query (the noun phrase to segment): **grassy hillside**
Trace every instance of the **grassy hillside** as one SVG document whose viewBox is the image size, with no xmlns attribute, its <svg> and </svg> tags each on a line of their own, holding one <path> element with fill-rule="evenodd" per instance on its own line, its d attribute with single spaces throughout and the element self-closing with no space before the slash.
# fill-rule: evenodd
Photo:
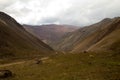
<svg viewBox="0 0 120 80">
<path fill-rule="evenodd" d="M 54 45 L 56 47 L 54 48 L 61 51 L 76 52 L 82 52 L 87 50 L 91 51 L 89 50 L 95 51 L 100 50 L 97 52 L 102 51 L 110 51 L 112 50 L 106 50 L 111 47 L 110 46 L 114 45 L 115 47 L 114 42 L 115 44 L 119 42 L 119 38 L 118 34 L 120 33 L 119 29 L 120 31 L 120 18 L 118 17 L 115 18 L 111 19 L 107 18 L 97 23 L 86 27 L 80 28 L 80 29 L 73 32 L 67 34 Z M 105 40 L 104 42 L 104 38 L 107 38 L 105 37 L 110 37 L 109 39 L 105 39 Z M 120 46 L 116 47 L 116 48 L 120 48 L 118 47 Z M 115 52 L 113 49 L 112 51 Z M 107 48 L 104 48 L 105 47 Z"/>
<path fill-rule="evenodd" d="M 116 26 L 116 29 L 111 33 L 100 41 L 96 44 L 90 48 L 88 49 L 92 51 L 94 50 L 95 52 L 96 50 L 100 51 L 100 50 L 104 51 L 109 50 L 110 52 L 119 53 L 120 51 L 120 35 L 119 37 L 120 31 L 120 18 L 116 19 L 115 18 L 115 22 L 113 22 L 113 26 L 111 26 L 115 28 Z M 116 22 L 116 20 L 117 20 L 117 21 Z"/>
<path fill-rule="evenodd" d="M 12 57 L 18 57 L 23 58 L 29 56 L 34 56 L 40 54 L 46 54 L 44 53 L 48 54 L 54 51 L 53 50 L 52 48 L 51 48 L 47 45 L 41 41 L 40 40 L 29 33 L 18 23 L 11 17 L 8 15 L 2 12 L 0 12 L 0 58 L 9 57 L 9 58 Z"/>
<path fill-rule="evenodd" d="M 74 46 L 73 52 L 78 52 L 83 50 L 83 51 L 88 49 L 88 50 L 92 50 L 90 49 L 89 49 L 91 46 L 93 52 L 94 51 L 99 51 L 97 52 L 104 51 L 110 51 L 110 47 L 115 43 L 120 41 L 120 37 L 117 35 L 120 34 L 120 18 L 114 18 L 110 23 L 99 30 L 98 30 L 94 33 L 88 37 L 82 42 L 80 43 L 75 47 Z M 120 48 L 119 46 L 115 48 Z M 113 50 L 111 50 L 114 52 L 117 52 Z"/>
<path fill-rule="evenodd" d="M 78 44 L 82 43 L 82 41 L 83 41 L 88 37 L 94 33 L 102 28 L 107 25 L 111 22 L 111 19 L 107 18 L 103 20 L 102 21 L 92 25 L 81 28 L 73 32 L 67 34 L 61 39 L 57 42 L 56 43 L 54 48 L 58 50 L 68 51 L 72 51 Z M 57 44 L 57 48 L 56 46 Z"/>
<path fill-rule="evenodd" d="M 43 60 L 43 63 L 39 64 L 35 64 L 34 61 L 30 61 L 20 64 L 3 67 L 0 67 L 2 69 L 7 69 L 11 70 L 14 74 L 14 76 L 3 80 L 119 80 L 120 78 L 120 60 L 120 56 L 118 56 L 112 55 L 115 53 L 85 53 L 87 54 L 82 53 L 80 54 L 64 54 L 51 56 L 45 60 Z"/>
<path fill-rule="evenodd" d="M 117 30 L 116 30 L 107 36 L 99 42 L 90 48 L 88 49 L 91 51 L 108 51 L 118 53 L 120 52 L 120 36 L 117 35 L 120 34 L 120 29 L 119 29 Z"/>
</svg>

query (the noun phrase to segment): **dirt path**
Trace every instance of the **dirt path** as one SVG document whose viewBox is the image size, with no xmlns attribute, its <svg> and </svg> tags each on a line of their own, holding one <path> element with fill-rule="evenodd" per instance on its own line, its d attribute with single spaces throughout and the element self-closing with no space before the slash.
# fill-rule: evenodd
<svg viewBox="0 0 120 80">
<path fill-rule="evenodd" d="M 28 60 L 24 61 L 14 62 L 12 63 L 2 64 L 1 63 L 0 68 L 10 66 L 20 64 L 26 63 L 27 61 L 27 63 L 30 62 L 35 61 L 33 60 Z M 44 57 L 40 59 L 43 60 L 43 61 L 49 59 L 49 57 Z"/>
<path fill-rule="evenodd" d="M 22 64 L 28 61 L 20 61 L 22 62 L 17 62 L 11 63 L 0 65 L 0 67 L 5 67 L 13 65 Z"/>
</svg>

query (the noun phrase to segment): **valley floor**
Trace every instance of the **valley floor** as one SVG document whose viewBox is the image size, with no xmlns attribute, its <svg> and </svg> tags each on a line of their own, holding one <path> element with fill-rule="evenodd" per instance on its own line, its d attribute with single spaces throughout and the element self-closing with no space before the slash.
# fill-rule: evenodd
<svg viewBox="0 0 120 80">
<path fill-rule="evenodd" d="M 36 64 L 34 60 L 20 62 L 8 64 L 0 65 L 0 69 L 7 69 L 11 70 L 14 74 L 14 76 L 7 79 L 2 79 L 5 80 L 120 80 L 120 58 L 119 54 L 113 55 L 114 54 L 100 53 L 81 53 L 79 54 L 61 54 L 52 56 L 42 59 L 42 63 L 38 64 Z"/>
</svg>

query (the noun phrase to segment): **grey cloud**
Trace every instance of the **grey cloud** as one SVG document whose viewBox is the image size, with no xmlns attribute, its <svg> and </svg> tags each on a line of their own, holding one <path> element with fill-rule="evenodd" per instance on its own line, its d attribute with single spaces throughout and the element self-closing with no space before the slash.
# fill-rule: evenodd
<svg viewBox="0 0 120 80">
<path fill-rule="evenodd" d="M 104 18 L 111 18 L 115 17 L 120 16 L 120 4 L 119 6 L 120 0 L 111 0 L 113 1 L 107 0 L 63 0 L 65 1 L 59 0 L 0 0 L 0 11 L 3 11 L 11 15 L 17 20 L 21 23 L 30 24 L 46 24 L 51 23 L 51 24 L 55 23 L 66 24 L 82 26 L 89 25 L 97 22 L 103 19 Z M 68 7 L 69 8 L 64 8 L 64 7 Z M 63 2 L 63 6 L 62 4 Z M 59 10 L 61 11 L 58 11 Z"/>
<path fill-rule="evenodd" d="M 46 18 L 43 18 L 40 22 L 39 20 L 38 25 L 40 23 L 44 23 L 48 24 L 57 22 L 58 20 L 59 22 L 59 19 L 50 17 Z"/>
</svg>

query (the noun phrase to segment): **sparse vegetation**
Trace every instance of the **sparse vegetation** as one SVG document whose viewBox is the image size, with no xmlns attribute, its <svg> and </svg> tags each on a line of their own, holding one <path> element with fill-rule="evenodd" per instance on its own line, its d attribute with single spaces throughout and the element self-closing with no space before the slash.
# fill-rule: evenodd
<svg viewBox="0 0 120 80">
<path fill-rule="evenodd" d="M 59 52 L 57 52 L 37 38 L 30 34 L 19 24 L 12 18 L 6 14 L 2 12 L 0 12 L 0 72 L 1 70 L 0 76 L 0 80 L 120 80 L 120 38 L 118 35 L 120 32 L 120 18 L 110 19 L 105 19 L 99 23 L 83 28 L 80 29 L 72 33 L 67 34 L 64 38 L 67 37 L 66 39 L 63 39 L 59 42 L 63 41 L 63 43 L 61 43 L 58 46 L 56 42 L 55 47 L 61 48 Z M 66 52 L 63 50 L 67 50 L 68 52 Z M 68 53 L 70 51 L 72 52 Z M 7 75 L 8 77 L 5 76 Z"/>
<path fill-rule="evenodd" d="M 119 80 L 120 78 L 120 65 L 119 60 L 115 60 L 113 56 L 108 56 L 111 54 L 104 53 L 98 54 L 100 53 L 89 53 L 83 54 L 85 53 L 82 53 L 78 54 L 66 54 L 54 55 L 42 62 L 44 63 L 40 64 L 35 64 L 34 61 L 29 61 L 25 63 L 17 65 L 8 66 L 1 69 L 8 69 L 15 73 L 15 76 L 12 78 L 6 80 Z M 90 56 L 92 55 L 93 57 Z M 105 56 L 102 56 L 103 55 Z"/>
</svg>

